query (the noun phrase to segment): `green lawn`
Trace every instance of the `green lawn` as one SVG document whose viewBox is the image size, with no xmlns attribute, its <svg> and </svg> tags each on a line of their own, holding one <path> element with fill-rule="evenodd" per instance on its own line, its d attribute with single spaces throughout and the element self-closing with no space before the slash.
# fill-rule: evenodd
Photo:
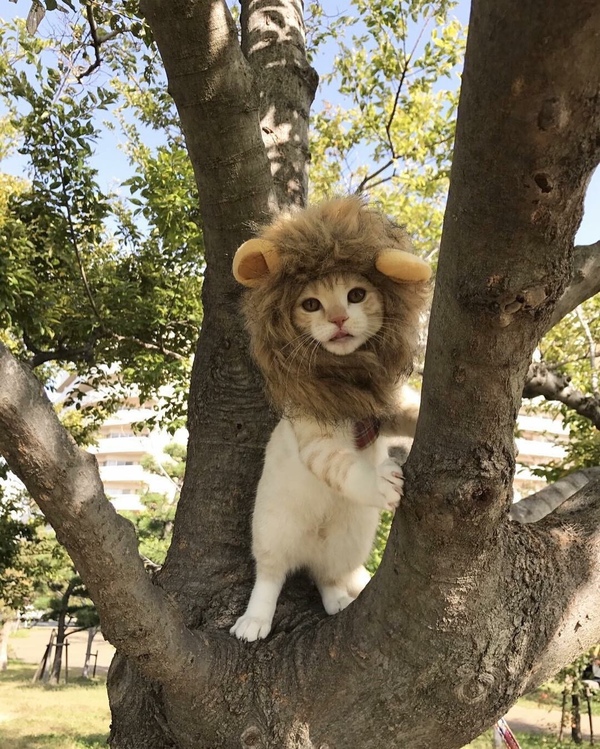
<svg viewBox="0 0 600 749">
<path fill-rule="evenodd" d="M 105 682 L 98 680 L 91 682 L 76 680 L 68 685 L 50 686 L 31 683 L 36 666 L 10 660 L 8 670 L 0 674 L 0 749 L 105 749 L 110 719 Z"/>
<path fill-rule="evenodd" d="M 559 710 L 562 708 L 562 694 L 563 686 L 557 682 L 553 681 L 545 684 L 520 699 L 519 703 L 525 706 L 536 707 L 552 707 Z M 596 692 L 591 695 L 591 700 L 592 716 L 600 716 L 600 693 Z M 582 693 L 580 697 L 580 711 L 583 719 L 587 719 L 587 703 Z M 570 694 L 567 697 L 567 712 L 570 708 L 571 702 Z"/>
<path fill-rule="evenodd" d="M 548 735 L 515 733 L 522 749 L 573 749 L 577 746 L 584 748 L 590 746 L 586 740 L 583 744 L 577 745 L 570 741 L 559 742 L 556 736 Z M 491 730 L 485 734 L 479 737 L 473 742 L 462 749 L 493 749 L 494 745 Z"/>
</svg>

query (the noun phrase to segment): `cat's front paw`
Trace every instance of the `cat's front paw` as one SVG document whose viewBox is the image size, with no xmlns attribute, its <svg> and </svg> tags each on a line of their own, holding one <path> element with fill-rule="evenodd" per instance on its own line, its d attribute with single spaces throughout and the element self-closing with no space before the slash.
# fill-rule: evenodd
<svg viewBox="0 0 600 749">
<path fill-rule="evenodd" d="M 271 629 L 272 620 L 251 616 L 243 614 L 230 629 L 229 632 L 237 638 L 248 642 L 252 642 L 257 640 L 266 638 Z"/>
<path fill-rule="evenodd" d="M 347 607 L 354 599 L 354 598 L 349 595 L 347 591 L 336 587 L 325 587 L 321 592 L 323 604 L 327 614 L 332 615 L 338 613 Z"/>
<path fill-rule="evenodd" d="M 377 471 L 377 485 L 380 503 L 379 506 L 384 509 L 393 510 L 398 506 L 403 493 L 403 484 L 404 482 L 402 468 L 393 459 L 389 458 L 378 466 Z"/>
</svg>

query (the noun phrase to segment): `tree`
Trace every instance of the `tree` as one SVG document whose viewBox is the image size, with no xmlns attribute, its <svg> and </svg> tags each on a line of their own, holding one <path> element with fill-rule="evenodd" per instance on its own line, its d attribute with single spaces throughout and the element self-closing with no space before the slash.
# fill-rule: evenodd
<svg viewBox="0 0 600 749">
<path fill-rule="evenodd" d="M 82 597 L 86 594 L 83 591 L 82 582 L 78 575 L 72 573 L 72 575 L 66 584 L 65 588 L 52 598 L 50 602 L 49 611 L 50 615 L 57 620 L 57 631 L 55 643 L 55 652 L 49 676 L 49 682 L 53 684 L 59 684 L 61 674 L 68 626 L 71 618 L 75 612 L 72 600 L 74 596 Z"/>
<path fill-rule="evenodd" d="M 493 723 L 513 701 L 600 638 L 599 483 L 594 481 L 545 519 L 531 526 L 508 522 L 514 460 L 513 429 L 532 352 L 566 297 L 575 288 L 573 241 L 589 176 L 600 158 L 600 77 L 596 57 L 600 10 L 593 0 L 571 4 L 517 0 L 473 3 L 458 116 L 456 141 L 424 373 L 421 418 L 406 469 L 406 492 L 380 568 L 362 596 L 343 613 L 326 619 L 306 581 L 296 580 L 286 588 L 270 639 L 248 647 L 225 633 L 245 603 L 252 580 L 247 525 L 264 444 L 272 422 L 248 354 L 237 304 L 239 293 L 230 275 L 231 256 L 253 226 L 286 205 L 304 203 L 307 186 L 307 117 L 317 78 L 306 61 L 300 4 L 281 0 L 271 6 L 242 2 L 241 43 L 227 6 L 220 0 L 143 0 L 141 5 L 159 46 L 194 168 L 203 218 L 207 267 L 203 291 L 204 319 L 191 380 L 189 410 L 190 448 L 170 549 L 162 571 L 151 580 L 138 560 L 133 530 L 106 502 L 93 458 L 77 449 L 59 425 L 31 371 L 0 349 L 0 451 L 26 484 L 72 556 L 100 613 L 104 632 L 119 651 L 110 673 L 113 747 L 362 747 L 459 747 Z"/>
<path fill-rule="evenodd" d="M 29 601 L 32 590 L 31 582 L 24 573 L 22 553 L 23 545 L 30 541 L 34 533 L 32 525 L 19 518 L 19 502 L 14 498 L 5 496 L 4 489 L 0 482 L 0 671 L 6 670 L 8 663 L 8 638 L 17 623 L 17 614 Z M 0 466 L 0 474 L 6 474 L 6 464 Z"/>
<path fill-rule="evenodd" d="M 19 20 L 0 30 L 0 100 L 8 113 L 0 122 L 0 155 L 17 147 L 30 180 L 0 177 L 0 240 L 4 249 L 0 261 L 0 324 L 12 349 L 39 371 L 56 361 L 91 385 L 104 388 L 120 399 L 124 388 L 135 384 L 143 401 L 167 383 L 174 389 L 163 417 L 174 427 L 182 415 L 196 330 L 201 320 L 200 296 L 203 261 L 202 235 L 198 230 L 198 201 L 181 131 L 173 121 L 165 90 L 157 92 L 151 60 L 132 62 L 141 42 L 130 34 L 103 46 L 106 67 L 115 71 L 114 78 L 84 88 L 73 73 L 77 68 L 85 25 L 74 23 L 60 41 L 32 37 Z M 108 127 L 122 129 L 131 173 L 118 187 L 118 193 L 100 190 L 97 167 L 93 159 L 95 147 Z M 165 139 L 155 148 L 145 144 L 139 129 L 161 128 Z M 112 404 L 106 396 L 95 421 L 101 421 Z M 125 106 L 130 114 L 126 122 L 121 113 Z M 74 402 L 83 392 L 73 390 Z M 98 22 L 106 20 L 100 9 Z"/>
<path fill-rule="evenodd" d="M 140 500 L 144 508 L 141 512 L 123 513 L 134 525 L 139 544 L 139 550 L 149 570 L 157 569 L 164 561 L 171 541 L 176 508 L 184 474 L 187 452 L 185 446 L 175 441 L 164 447 L 164 455 L 158 460 L 149 455 L 142 459 L 142 466 L 150 472 L 168 476 L 176 487 L 176 495 L 170 499 L 167 495 L 151 492 L 142 495 Z"/>
</svg>

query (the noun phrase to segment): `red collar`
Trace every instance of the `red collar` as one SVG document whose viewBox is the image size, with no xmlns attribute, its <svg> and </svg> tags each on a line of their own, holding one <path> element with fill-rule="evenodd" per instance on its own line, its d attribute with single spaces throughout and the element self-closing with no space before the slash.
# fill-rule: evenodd
<svg viewBox="0 0 600 749">
<path fill-rule="evenodd" d="M 354 441 L 355 447 L 359 450 L 365 449 L 374 443 L 379 435 L 380 427 L 380 421 L 374 417 L 368 417 L 368 418 L 360 421 L 354 422 L 353 427 Z"/>
</svg>

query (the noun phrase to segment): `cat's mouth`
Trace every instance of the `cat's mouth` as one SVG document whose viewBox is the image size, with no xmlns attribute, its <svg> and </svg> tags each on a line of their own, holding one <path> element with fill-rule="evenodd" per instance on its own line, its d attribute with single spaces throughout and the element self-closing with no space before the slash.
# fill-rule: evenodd
<svg viewBox="0 0 600 749">
<path fill-rule="evenodd" d="M 343 330 L 339 330 L 329 339 L 330 343 L 331 341 L 335 341 L 342 340 L 348 338 L 353 338 L 352 334 L 349 333 Z"/>
</svg>

